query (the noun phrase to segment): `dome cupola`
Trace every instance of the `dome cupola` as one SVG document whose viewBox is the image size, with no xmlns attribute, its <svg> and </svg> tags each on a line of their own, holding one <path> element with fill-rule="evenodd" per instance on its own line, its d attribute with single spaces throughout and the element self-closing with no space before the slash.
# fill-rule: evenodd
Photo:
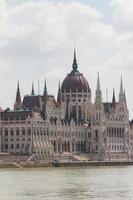
<svg viewBox="0 0 133 200">
<path fill-rule="evenodd" d="M 76 56 L 76 52 L 74 49 L 74 57 L 72 67 L 72 71 L 67 75 L 62 84 L 61 88 L 61 92 L 64 93 L 69 93 L 71 91 L 72 93 L 76 93 L 76 92 L 80 93 L 84 92 L 85 93 L 90 93 L 91 91 L 90 87 L 87 80 L 86 79 L 83 75 L 83 74 L 78 71 L 78 66 Z"/>
</svg>

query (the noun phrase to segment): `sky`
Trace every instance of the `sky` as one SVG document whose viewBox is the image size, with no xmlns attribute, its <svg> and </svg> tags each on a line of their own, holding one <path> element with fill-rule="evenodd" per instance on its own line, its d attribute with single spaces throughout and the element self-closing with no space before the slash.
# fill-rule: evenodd
<svg viewBox="0 0 133 200">
<path fill-rule="evenodd" d="M 57 95 L 58 85 L 59 80 L 62 82 L 65 77 L 71 70 L 73 56 L 74 44 L 76 48 L 79 71 L 83 73 L 90 85 L 92 92 L 92 98 L 94 100 L 97 76 L 98 71 L 100 74 L 101 85 L 104 102 L 106 100 L 106 90 L 108 90 L 108 101 L 111 101 L 113 88 L 115 88 L 116 94 L 116 98 L 118 99 L 120 84 L 120 76 L 122 75 L 127 98 L 127 101 L 130 113 L 130 118 L 133 118 L 133 92 L 132 94 L 133 76 L 133 0 L 46 0 L 0 0 L 0 87 L 0 104 L 3 109 L 10 107 L 12 108 L 15 100 L 17 81 L 19 79 L 22 98 L 26 94 L 31 94 L 31 88 L 32 82 L 34 82 L 36 94 L 43 93 L 44 81 L 46 77 L 47 81 L 48 93 L 51 94 Z"/>
</svg>

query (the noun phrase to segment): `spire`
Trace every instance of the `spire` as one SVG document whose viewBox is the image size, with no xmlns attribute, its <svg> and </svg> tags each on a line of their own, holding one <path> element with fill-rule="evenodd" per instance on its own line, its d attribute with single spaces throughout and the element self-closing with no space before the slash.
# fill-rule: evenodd
<svg viewBox="0 0 133 200">
<path fill-rule="evenodd" d="M 120 90 L 120 94 L 123 95 L 124 93 L 123 88 L 123 84 L 122 75 L 121 77 Z"/>
<path fill-rule="evenodd" d="M 104 110 L 103 107 L 102 92 L 100 86 L 100 81 L 99 74 L 98 72 L 97 79 L 97 85 L 95 97 L 94 108 L 94 116 L 95 120 L 99 123 L 101 123 L 102 118 L 101 117 L 103 113 Z"/>
<path fill-rule="evenodd" d="M 47 99 L 48 101 L 47 94 L 47 89 L 46 78 L 45 80 L 44 87 L 43 100 L 43 107 L 42 112 L 44 120 L 48 119 L 47 118 Z"/>
<path fill-rule="evenodd" d="M 113 92 L 112 103 L 116 103 L 115 93 L 115 89 L 113 87 Z"/>
<path fill-rule="evenodd" d="M 32 90 L 31 95 L 34 96 L 35 95 L 34 88 L 34 83 L 32 83 Z"/>
<path fill-rule="evenodd" d="M 46 80 L 45 78 L 44 89 L 44 93 L 43 94 L 44 98 L 47 98 L 47 85 Z"/>
<path fill-rule="evenodd" d="M 124 89 L 124 97 L 125 103 L 127 103 L 126 98 L 126 93 Z"/>
<path fill-rule="evenodd" d="M 59 82 L 59 86 L 58 90 L 57 103 L 59 107 L 61 104 L 61 94 L 60 81 Z"/>
<path fill-rule="evenodd" d="M 119 97 L 119 101 L 123 101 L 124 100 L 124 96 L 123 83 L 122 77 L 121 75 L 120 88 Z"/>
<path fill-rule="evenodd" d="M 17 86 L 17 90 L 16 99 L 16 103 L 21 103 L 21 96 L 20 91 L 19 82 L 18 80 Z"/>
<path fill-rule="evenodd" d="M 14 109 L 20 109 L 21 105 L 21 97 L 19 85 L 19 81 L 18 80 L 17 87 L 16 98 L 14 106 Z"/>
<path fill-rule="evenodd" d="M 74 47 L 74 56 L 73 63 L 72 67 L 74 72 L 76 72 L 78 68 L 76 56 L 76 51 Z"/>
<path fill-rule="evenodd" d="M 100 86 L 100 82 L 99 73 L 98 71 L 97 84 L 96 93 L 95 102 L 102 102 L 102 94 Z"/>
<path fill-rule="evenodd" d="M 99 73 L 98 71 L 97 83 L 97 89 L 95 90 L 100 91 L 101 91 L 100 86 L 100 84 Z"/>
<path fill-rule="evenodd" d="M 113 91 L 112 104 L 112 105 L 115 110 L 116 104 L 115 91 L 115 90 L 113 87 Z"/>
</svg>

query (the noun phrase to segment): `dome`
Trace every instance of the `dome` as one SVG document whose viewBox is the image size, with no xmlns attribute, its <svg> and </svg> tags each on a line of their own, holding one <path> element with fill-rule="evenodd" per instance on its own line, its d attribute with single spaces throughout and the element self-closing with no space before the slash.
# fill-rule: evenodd
<svg viewBox="0 0 133 200">
<path fill-rule="evenodd" d="M 84 76 L 82 76 L 84 75 L 78 72 L 74 73 L 71 72 L 71 73 L 67 75 L 67 76 L 64 80 L 62 84 L 62 85 L 61 89 L 62 93 L 67 92 L 67 93 L 71 91 L 73 93 L 77 92 L 76 91 L 80 93 L 82 92 L 82 91 L 86 93 L 89 92 L 90 92 L 90 88 L 88 83 Z"/>
<path fill-rule="evenodd" d="M 89 93 L 91 92 L 88 82 L 83 75 L 84 74 L 81 74 L 78 70 L 77 71 L 78 67 L 76 59 L 76 54 L 74 50 L 74 59 L 71 74 L 70 72 L 64 80 L 62 84 L 61 89 L 62 93 L 65 93 L 63 92 L 69 93 L 71 91 L 73 93 L 79 92 L 80 93 L 82 92 Z"/>
</svg>

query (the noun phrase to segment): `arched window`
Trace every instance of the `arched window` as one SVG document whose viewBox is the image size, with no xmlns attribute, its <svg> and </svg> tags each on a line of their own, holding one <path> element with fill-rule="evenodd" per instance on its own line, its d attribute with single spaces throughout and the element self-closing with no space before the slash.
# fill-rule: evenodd
<svg viewBox="0 0 133 200">
<path fill-rule="evenodd" d="M 115 127 L 114 130 L 114 134 L 117 135 L 117 132 Z"/>
<path fill-rule="evenodd" d="M 117 136 L 119 133 L 119 128 L 117 126 Z"/>
<path fill-rule="evenodd" d="M 5 136 L 8 136 L 8 129 L 6 127 L 5 132 Z"/>
<path fill-rule="evenodd" d="M 28 128 L 28 133 L 29 137 L 31 134 L 31 130 L 32 129 Z M 42 134 L 42 130 L 40 130 L 41 132 Z"/>
<path fill-rule="evenodd" d="M 111 137 L 111 128 L 110 127 L 108 128 L 109 132 L 109 137 Z"/>
<path fill-rule="evenodd" d="M 76 107 L 74 105 L 72 108 L 72 117 L 75 121 L 77 119 L 76 112 Z"/>
<path fill-rule="evenodd" d="M 80 122 L 81 119 L 81 106 L 79 106 L 78 109 L 78 116 Z"/>
<path fill-rule="evenodd" d="M 98 150 L 98 145 L 95 146 L 96 150 Z"/>
<path fill-rule="evenodd" d="M 99 111 L 99 121 L 101 119 L 101 115 Z"/>
<path fill-rule="evenodd" d="M 11 136 L 15 135 L 14 134 L 14 131 L 15 130 L 11 129 Z"/>
<path fill-rule="evenodd" d="M 19 136 L 19 129 L 17 127 L 16 131 L 16 135 Z"/>
<path fill-rule="evenodd" d="M 112 126 L 111 130 L 113 137 L 116 137 L 116 134 L 114 132 L 114 128 Z"/>
<path fill-rule="evenodd" d="M 124 128 L 122 128 L 122 137 L 124 137 Z"/>
<path fill-rule="evenodd" d="M 95 133 L 95 137 L 98 138 L 98 131 L 96 129 Z"/>
<path fill-rule="evenodd" d="M 56 152 L 56 142 L 54 140 L 53 144 L 54 148 L 54 152 Z"/>
<path fill-rule="evenodd" d="M 89 138 L 91 138 L 91 132 L 89 132 L 88 135 Z"/>
<path fill-rule="evenodd" d="M 23 127 L 22 131 L 22 135 L 25 135 L 25 129 Z"/>
</svg>

